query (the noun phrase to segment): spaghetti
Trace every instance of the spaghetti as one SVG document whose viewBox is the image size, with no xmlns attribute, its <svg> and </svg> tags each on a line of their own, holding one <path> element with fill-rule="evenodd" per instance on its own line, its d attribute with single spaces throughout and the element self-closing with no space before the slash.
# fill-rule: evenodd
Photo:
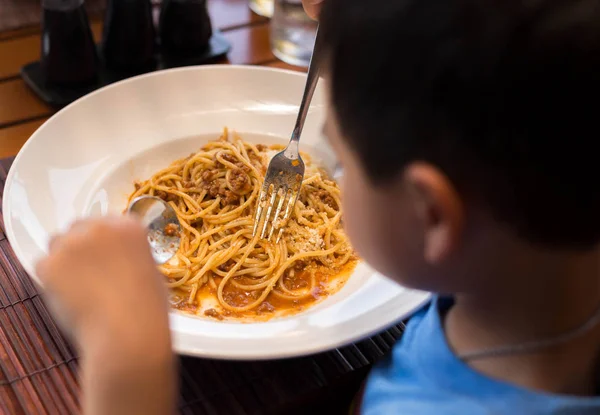
<svg viewBox="0 0 600 415">
<path fill-rule="evenodd" d="M 167 278 L 169 287 L 175 291 L 173 305 L 178 308 L 197 312 L 203 308 L 205 314 L 214 317 L 272 313 L 286 305 L 299 311 L 301 307 L 315 302 L 333 290 L 328 284 L 332 278 L 350 270 L 358 260 L 341 226 L 340 191 L 336 183 L 328 179 L 324 171 L 312 165 L 309 157 L 305 155 L 306 172 L 298 200 L 282 237 L 277 244 L 253 237 L 253 217 L 259 193 L 271 154 L 275 154 L 275 148 L 249 143 L 236 136 L 231 139 L 226 128 L 221 138 L 207 144 L 198 152 L 175 162 L 146 181 L 137 183 L 130 200 L 142 195 L 153 195 L 167 201 L 175 210 L 182 226 L 181 245 L 175 258 L 159 268 Z M 207 301 L 207 292 L 211 294 L 214 301 Z"/>
</svg>

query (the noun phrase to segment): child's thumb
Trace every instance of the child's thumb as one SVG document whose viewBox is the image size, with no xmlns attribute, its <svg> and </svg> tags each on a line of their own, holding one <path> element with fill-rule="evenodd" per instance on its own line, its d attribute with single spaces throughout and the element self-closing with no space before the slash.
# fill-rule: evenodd
<svg viewBox="0 0 600 415">
<path fill-rule="evenodd" d="M 303 0 L 304 9 L 309 16 L 314 19 L 317 19 L 321 8 L 321 6 L 324 0 Z"/>
</svg>

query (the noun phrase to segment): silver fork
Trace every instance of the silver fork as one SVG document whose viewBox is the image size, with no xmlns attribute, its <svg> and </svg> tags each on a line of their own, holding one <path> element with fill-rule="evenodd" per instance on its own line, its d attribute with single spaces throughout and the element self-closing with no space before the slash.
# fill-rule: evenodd
<svg viewBox="0 0 600 415">
<path fill-rule="evenodd" d="M 260 228 L 262 239 L 272 240 L 274 232 L 278 230 L 276 244 L 280 240 L 291 214 L 300 192 L 305 170 L 305 165 L 299 153 L 299 141 L 304 124 L 319 77 L 320 70 L 318 62 L 318 52 L 319 39 L 317 31 L 313 53 L 309 66 L 306 83 L 295 126 L 287 147 L 272 158 L 268 167 L 257 205 L 254 221 L 253 236 L 255 236 Z M 281 211 L 285 207 L 284 216 L 280 218 Z"/>
</svg>

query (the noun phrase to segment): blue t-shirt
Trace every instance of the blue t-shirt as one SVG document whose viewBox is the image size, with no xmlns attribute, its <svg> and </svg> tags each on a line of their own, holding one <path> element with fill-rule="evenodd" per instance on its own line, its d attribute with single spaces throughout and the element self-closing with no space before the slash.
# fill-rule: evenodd
<svg viewBox="0 0 600 415">
<path fill-rule="evenodd" d="M 361 407 L 362 415 L 385 415 L 389 414 L 410 415 L 543 415 L 583 415 L 600 414 L 600 397 L 577 397 L 546 394 L 529 390 L 487 377 L 474 371 L 454 355 L 446 341 L 441 318 L 452 304 L 452 300 L 435 298 L 429 306 L 422 310 L 411 319 L 402 340 L 395 346 L 391 355 L 373 369 L 367 381 Z"/>
</svg>

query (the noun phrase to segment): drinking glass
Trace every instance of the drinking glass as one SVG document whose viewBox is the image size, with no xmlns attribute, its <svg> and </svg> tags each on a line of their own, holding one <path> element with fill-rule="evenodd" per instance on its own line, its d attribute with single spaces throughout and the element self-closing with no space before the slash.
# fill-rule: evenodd
<svg viewBox="0 0 600 415">
<path fill-rule="evenodd" d="M 314 46 L 318 23 L 307 15 L 303 8 L 301 0 L 275 0 L 273 17 L 271 23 L 271 45 L 274 55 L 281 60 L 292 65 L 307 67 L 309 65 Z"/>
</svg>

